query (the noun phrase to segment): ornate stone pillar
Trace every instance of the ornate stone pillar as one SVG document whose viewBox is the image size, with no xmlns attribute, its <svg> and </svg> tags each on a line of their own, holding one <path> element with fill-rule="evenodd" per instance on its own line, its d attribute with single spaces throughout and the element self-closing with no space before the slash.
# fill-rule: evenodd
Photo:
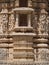
<svg viewBox="0 0 49 65">
<path fill-rule="evenodd" d="M 28 27 L 31 27 L 31 14 L 28 14 Z"/>
<path fill-rule="evenodd" d="M 48 39 L 46 38 L 44 36 L 46 35 L 47 38 L 48 33 L 48 13 L 45 8 L 46 8 L 46 5 L 43 3 L 41 4 L 40 5 L 41 8 L 39 16 L 38 29 L 38 34 L 41 34 L 39 36 L 38 45 L 37 43 L 38 51 L 38 61 L 45 62 L 49 61 L 48 60 L 48 59 L 47 55 L 49 54 L 48 50 L 49 52 L 47 41 L 48 43 Z M 39 43 L 39 41 L 40 41 L 40 42 Z M 42 35 L 43 35 L 43 36 L 42 36 Z"/>
</svg>

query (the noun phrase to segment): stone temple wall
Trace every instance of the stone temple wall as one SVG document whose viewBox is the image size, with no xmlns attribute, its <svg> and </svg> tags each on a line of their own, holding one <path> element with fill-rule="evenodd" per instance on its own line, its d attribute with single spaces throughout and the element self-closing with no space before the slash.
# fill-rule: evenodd
<svg viewBox="0 0 49 65">
<path fill-rule="evenodd" d="M 27 2 L 27 6 L 25 8 L 24 5 L 20 5 L 19 2 L 22 4 L 20 1 L 20 0 L 14 0 L 16 1 L 12 1 L 8 3 L 1 3 L 0 19 L 0 65 L 49 65 L 49 16 L 47 10 L 46 11 L 47 6 L 47 2 L 44 2 L 44 1 L 41 3 L 41 0 L 38 2 L 39 4 L 40 2 L 39 6 L 39 10 L 37 6 L 37 2 L 33 1 L 35 0 L 26 0 L 29 2 Z M 27 22 L 27 25 L 26 25 L 23 24 L 22 23 L 24 22 L 23 19 L 24 21 L 23 17 L 20 19 L 20 15 L 22 15 L 20 14 L 27 15 L 27 19 L 26 17 L 27 20 L 25 23 L 26 24 L 26 22 Z M 26 1 L 24 0 L 24 1 L 26 4 Z M 21 19 L 21 23 L 19 23 Z M 22 2 L 23 0 L 21 0 Z M 34 7 L 33 5 L 34 3 Z M 22 25 L 19 25 L 21 24 L 22 24 Z"/>
</svg>

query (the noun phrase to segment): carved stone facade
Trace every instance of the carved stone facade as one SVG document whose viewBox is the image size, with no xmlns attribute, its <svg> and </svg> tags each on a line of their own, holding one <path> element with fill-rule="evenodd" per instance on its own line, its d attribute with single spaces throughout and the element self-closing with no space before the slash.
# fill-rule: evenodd
<svg viewBox="0 0 49 65">
<path fill-rule="evenodd" d="M 8 0 L 10 1 L 6 0 L 1 0 L 3 1 L 0 1 L 1 6 L 0 9 L 0 65 L 49 65 L 49 14 L 47 10 L 48 6 L 48 2 L 45 0 L 41 1 L 43 0 L 37 0 L 39 1 L 35 0 Z"/>
</svg>

